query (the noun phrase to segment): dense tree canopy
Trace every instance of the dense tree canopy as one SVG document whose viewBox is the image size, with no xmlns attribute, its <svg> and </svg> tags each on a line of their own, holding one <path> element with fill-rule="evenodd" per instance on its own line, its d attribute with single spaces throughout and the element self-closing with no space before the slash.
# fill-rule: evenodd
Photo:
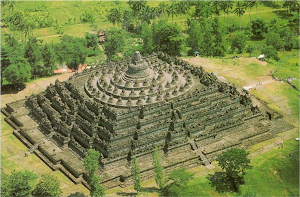
<svg viewBox="0 0 300 197">
<path fill-rule="evenodd" d="M 34 190 L 33 193 L 36 196 L 42 196 L 55 197 L 60 196 L 62 192 L 60 188 L 60 183 L 56 177 L 52 175 L 48 174 L 46 174 L 42 176 L 42 177 L 39 181 Z"/>
<path fill-rule="evenodd" d="M 243 49 L 245 48 L 246 42 L 247 37 L 243 34 L 241 33 L 239 33 L 235 35 L 231 38 L 231 49 L 233 50 L 237 49 L 238 54 L 239 53 L 242 53 Z"/>
<path fill-rule="evenodd" d="M 266 59 L 271 59 L 271 58 L 277 61 L 278 61 L 280 60 L 278 54 L 278 53 L 274 47 L 272 46 L 266 46 L 263 50 L 262 52 L 265 56 Z"/>
<path fill-rule="evenodd" d="M 23 58 L 14 63 L 10 64 L 3 72 L 3 78 L 4 76 L 6 80 L 12 84 L 22 84 L 25 82 L 29 81 L 29 80 L 31 77 L 31 67 L 27 61 Z"/>
<path fill-rule="evenodd" d="M 9 197 L 13 196 L 18 197 L 26 197 L 31 196 L 32 188 L 32 181 L 38 178 L 33 172 L 25 170 L 26 171 L 14 171 L 10 174 L 12 175 L 7 175 L 3 172 L 1 172 L 1 195 L 4 197 Z"/>
<path fill-rule="evenodd" d="M 153 41 L 153 35 L 151 27 L 148 24 L 144 23 L 143 24 L 141 30 L 141 36 L 143 40 L 143 44 L 142 53 L 143 53 L 146 54 L 144 53 L 150 54 L 152 53 L 154 48 Z"/>
<path fill-rule="evenodd" d="M 36 38 L 35 37 L 31 37 L 33 38 L 30 38 L 27 44 L 25 49 L 25 53 L 24 57 L 27 58 L 29 63 L 32 68 L 32 77 L 34 78 L 38 75 L 40 71 L 43 66 L 42 58 L 42 54 L 40 48 L 40 47 Z"/>
<path fill-rule="evenodd" d="M 59 51 L 58 56 L 58 61 L 62 63 L 66 63 L 67 66 L 72 69 L 77 69 L 79 65 L 80 64 L 84 63 L 87 56 L 86 41 L 85 39 L 81 38 L 74 37 L 66 35 L 64 35 L 61 39 L 60 43 L 56 45 L 56 50 Z"/>
<path fill-rule="evenodd" d="M 227 174 L 237 173 L 240 174 L 240 173 L 244 175 L 246 170 L 251 168 L 250 163 L 250 159 L 246 158 L 249 154 L 245 149 L 233 148 L 224 152 L 216 158 L 221 168 L 226 171 Z"/>
<path fill-rule="evenodd" d="M 185 168 L 182 168 L 178 169 L 171 171 L 168 177 L 168 181 L 170 181 L 170 185 L 169 183 L 165 188 L 164 186 L 164 195 L 169 196 L 182 196 L 182 190 L 187 187 L 188 181 L 192 179 L 193 178 L 193 174 L 187 171 L 186 170 Z"/>
<path fill-rule="evenodd" d="M 254 36 L 259 38 L 263 38 L 265 33 L 267 32 L 267 28 L 265 23 L 262 19 L 258 19 L 253 21 L 252 22 L 252 32 Z"/>
<path fill-rule="evenodd" d="M 187 39 L 187 43 L 190 48 L 191 48 L 188 52 L 189 55 L 193 55 L 194 52 L 197 51 L 203 56 L 224 56 L 225 54 L 225 45 L 224 41 L 225 29 L 219 23 L 218 18 L 213 18 L 215 19 L 204 19 L 199 22 L 200 21 L 191 20 L 191 22 L 187 31 L 187 32 L 189 36 Z"/>
<path fill-rule="evenodd" d="M 116 54 L 122 51 L 125 45 L 125 40 L 127 37 L 125 30 L 121 29 L 113 28 L 111 28 L 106 31 L 107 36 L 105 44 L 104 42 L 105 53 L 108 57 L 109 59 L 113 59 Z"/>
<path fill-rule="evenodd" d="M 164 21 L 159 21 L 159 22 L 152 25 L 153 33 L 153 39 L 156 51 L 162 51 L 168 53 L 168 54 L 177 56 L 180 55 L 180 54 L 184 40 L 181 30 L 176 24 L 171 24 Z"/>
<path fill-rule="evenodd" d="M 92 149 L 89 149 L 86 156 L 85 157 L 83 161 L 85 168 L 88 173 L 88 176 L 92 176 L 96 171 L 98 168 L 99 164 L 99 160 L 98 160 L 100 156 L 100 153 L 99 152 Z"/>
</svg>

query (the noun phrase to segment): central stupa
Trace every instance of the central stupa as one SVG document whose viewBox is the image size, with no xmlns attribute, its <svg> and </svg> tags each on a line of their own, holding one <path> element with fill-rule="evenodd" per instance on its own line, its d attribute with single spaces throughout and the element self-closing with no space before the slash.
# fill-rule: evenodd
<svg viewBox="0 0 300 197">
<path fill-rule="evenodd" d="M 133 59 L 123 65 L 119 65 L 117 70 L 105 69 L 103 73 L 98 72 L 94 75 L 90 76 L 85 85 L 85 91 L 89 96 L 94 98 L 101 103 L 116 107 L 133 107 L 155 103 L 168 99 L 174 98 L 186 93 L 192 88 L 194 83 L 190 71 L 184 69 L 165 62 L 153 61 L 150 59 L 144 60 L 137 50 Z"/>
<path fill-rule="evenodd" d="M 148 63 L 144 60 L 142 58 L 139 51 L 136 51 L 135 54 L 133 62 L 128 65 L 128 68 L 126 72 L 125 73 L 125 77 L 126 75 L 125 81 L 126 79 L 127 78 L 129 80 L 138 81 L 149 80 L 154 77 L 153 76 L 154 73 L 152 69 L 150 69 Z"/>
</svg>

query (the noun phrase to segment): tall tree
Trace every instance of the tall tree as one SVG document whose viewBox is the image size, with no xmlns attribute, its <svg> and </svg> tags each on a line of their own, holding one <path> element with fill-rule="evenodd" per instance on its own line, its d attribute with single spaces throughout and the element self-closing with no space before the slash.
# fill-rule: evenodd
<svg viewBox="0 0 300 197">
<path fill-rule="evenodd" d="M 237 148 L 233 148 L 224 152 L 220 155 L 218 156 L 216 160 L 217 160 L 222 170 L 225 170 L 226 175 L 229 179 L 237 191 L 238 191 L 238 179 L 242 179 L 244 177 L 246 170 L 250 169 L 251 168 L 250 163 L 250 159 L 248 159 L 249 152 L 246 152 L 246 150 Z"/>
<path fill-rule="evenodd" d="M 218 18 L 220 14 L 220 11 L 222 3 L 221 1 L 213 1 L 212 4 L 213 10 L 213 12 Z"/>
<path fill-rule="evenodd" d="M 60 183 L 56 177 L 52 175 L 48 174 L 46 174 L 42 176 L 42 177 L 39 181 L 34 190 L 33 193 L 36 196 L 44 196 L 55 197 L 60 196 L 62 192 L 60 188 Z"/>
<path fill-rule="evenodd" d="M 3 176 L 3 171 L 1 174 L 1 179 L 2 177 L 1 184 L 1 195 L 4 197 L 9 197 L 13 196 L 18 197 L 26 197 L 31 195 L 32 189 L 32 181 L 38 178 L 33 172 L 25 170 L 26 171 L 14 171 L 9 175 Z"/>
<path fill-rule="evenodd" d="M 11 48 L 6 46 L 7 45 L 1 45 L 0 48 L 0 66 L 1 64 L 0 71 L 0 87 L 2 87 L 3 81 L 3 74 L 6 68 L 11 64 L 10 60 Z"/>
<path fill-rule="evenodd" d="M 187 43 L 190 48 L 191 48 L 188 52 L 189 55 L 194 55 L 192 54 L 196 51 L 200 51 L 201 45 L 202 47 L 202 43 L 203 35 L 202 37 L 203 32 L 201 30 L 200 23 L 192 19 L 188 29 L 187 30 L 187 34 L 189 35 L 187 39 Z"/>
<path fill-rule="evenodd" d="M 153 34 L 151 28 L 147 23 L 143 23 L 141 29 L 141 37 L 143 40 L 143 46 L 142 50 L 143 54 L 150 54 L 152 53 L 154 48 L 153 41 Z"/>
<path fill-rule="evenodd" d="M 189 180 L 193 178 L 193 174 L 192 174 L 188 172 L 187 172 L 185 168 L 182 168 L 174 170 L 169 174 L 168 179 L 169 180 L 173 181 L 172 183 L 178 186 L 183 187 L 187 187 L 187 184 Z"/>
<path fill-rule="evenodd" d="M 244 0 L 243 6 L 244 4 L 245 9 L 248 9 L 249 17 L 251 22 L 251 16 L 250 12 L 252 7 L 255 5 L 255 1 L 253 0 Z"/>
<path fill-rule="evenodd" d="M 105 194 L 105 189 L 100 183 L 100 177 L 94 173 L 97 171 L 99 164 L 99 160 L 100 154 L 99 152 L 92 149 L 89 149 L 83 161 L 85 169 L 86 170 L 88 174 L 87 173 L 88 178 L 88 182 L 91 187 L 90 194 L 93 197 L 100 196 L 104 196 Z"/>
<path fill-rule="evenodd" d="M 241 30 L 241 17 L 245 12 L 245 8 L 242 2 L 241 1 L 237 1 L 236 3 L 236 7 L 233 11 L 235 14 L 239 16 L 240 26 L 240 32 Z"/>
<path fill-rule="evenodd" d="M 124 48 L 125 44 L 125 40 L 127 37 L 125 30 L 121 29 L 113 28 L 111 28 L 106 31 L 107 37 L 106 36 L 106 41 L 103 46 L 104 46 L 105 50 L 105 54 L 107 55 L 108 59 L 113 59 L 117 53 L 122 52 Z"/>
<path fill-rule="evenodd" d="M 42 75 L 46 76 L 50 76 L 52 75 L 54 70 L 56 67 L 57 60 L 57 56 L 55 52 L 54 46 L 49 44 L 47 44 L 42 46 L 42 54 L 44 67 L 44 71 L 43 71 Z"/>
<path fill-rule="evenodd" d="M 211 2 L 201 1 L 197 1 L 195 6 L 195 10 L 193 14 L 191 15 L 196 19 L 201 20 L 206 19 L 210 17 L 212 17 L 213 11 L 213 7 L 211 6 Z"/>
<path fill-rule="evenodd" d="M 12 84 L 22 84 L 25 82 L 29 81 L 31 77 L 31 67 L 30 65 L 25 58 L 21 58 L 17 60 L 16 60 L 6 67 L 4 71 L 1 72 L 3 72 L 3 76 L 6 80 Z"/>
<path fill-rule="evenodd" d="M 41 70 L 43 66 L 42 55 L 40 47 L 38 44 L 37 40 L 35 37 L 31 37 L 33 38 L 30 38 L 26 46 L 25 51 L 24 57 L 28 59 L 28 61 L 32 68 L 32 77 L 34 78 L 40 75 Z"/>
<path fill-rule="evenodd" d="M 164 2 L 160 2 L 158 8 L 160 15 L 160 16 L 165 17 L 165 16 L 168 12 L 168 5 Z"/>
<path fill-rule="evenodd" d="M 247 36 L 246 38 L 245 34 L 241 33 L 239 33 L 235 35 L 231 38 L 231 49 L 233 50 L 237 49 L 238 51 L 238 53 L 242 53 L 242 52 L 245 47 Z"/>
<path fill-rule="evenodd" d="M 138 11 L 141 11 L 146 5 L 147 1 L 141 0 L 133 1 L 135 0 L 129 0 L 128 5 L 129 3 L 129 6 L 132 10 L 135 16 L 140 12 Z"/>
<path fill-rule="evenodd" d="M 154 23 L 152 26 L 153 32 L 153 39 L 156 52 L 157 51 L 162 51 L 167 53 L 171 55 L 180 55 L 180 53 L 184 40 L 181 30 L 176 24 L 171 24 L 164 21 L 159 21 L 158 23 Z"/>
<path fill-rule="evenodd" d="M 90 183 L 89 183 L 91 187 L 90 194 L 91 197 L 101 197 L 105 196 L 105 189 L 100 183 L 100 177 L 95 174 L 91 177 Z"/>
<path fill-rule="evenodd" d="M 185 15 L 190 8 L 187 2 L 185 1 L 180 1 L 178 2 L 176 8 L 177 6 L 177 11 L 180 16 L 181 19 L 181 15 Z"/>
<path fill-rule="evenodd" d="M 92 149 L 89 149 L 83 161 L 84 165 L 85 168 L 88 174 L 88 178 L 89 177 L 91 178 L 94 174 L 98 168 L 99 164 L 99 160 L 98 160 L 100 156 L 100 154 L 99 152 Z"/>
<path fill-rule="evenodd" d="M 224 0 L 222 1 L 221 2 L 221 8 L 224 12 L 224 21 L 225 19 L 225 14 L 227 14 L 227 30 L 228 32 L 229 24 L 228 15 L 230 11 L 231 9 L 232 11 L 233 4 L 233 0 Z"/>
<path fill-rule="evenodd" d="M 60 43 L 56 45 L 57 56 L 60 63 L 66 63 L 66 64 L 69 68 L 74 69 L 76 70 L 80 64 L 84 63 L 87 56 L 86 40 L 83 38 L 79 38 L 66 35 L 65 35 L 61 37 L 61 41 Z"/>
<path fill-rule="evenodd" d="M 164 185 L 163 182 L 163 168 L 161 164 L 159 152 L 158 147 L 156 146 L 154 151 L 153 154 L 153 163 L 155 174 L 155 178 L 156 184 L 160 187 L 158 188 L 162 189 Z"/>
<path fill-rule="evenodd" d="M 225 44 L 224 37 L 225 34 L 223 26 L 220 25 L 219 20 L 218 18 L 214 18 L 212 23 L 212 27 L 213 43 L 213 51 L 212 55 L 221 57 L 225 56 L 225 52 L 226 52 L 225 48 Z"/>
<path fill-rule="evenodd" d="M 151 7 L 147 6 L 146 6 L 142 8 L 138 14 L 138 17 L 142 25 L 143 22 L 145 22 L 149 25 L 150 24 L 152 19 L 154 19 L 155 16 L 154 11 Z"/>
<path fill-rule="evenodd" d="M 167 11 L 168 15 L 171 15 L 172 19 L 172 24 L 173 22 L 174 14 L 176 16 L 178 13 L 178 7 L 177 9 L 178 6 L 176 2 L 172 2 L 168 7 Z"/>
<path fill-rule="evenodd" d="M 107 16 L 108 21 L 112 22 L 114 25 L 117 24 L 121 23 L 122 21 L 122 13 L 120 8 L 114 8 L 110 9 L 110 10 Z"/>
<path fill-rule="evenodd" d="M 171 183 L 167 185 L 164 189 L 164 195 L 167 196 L 182 196 L 181 191 L 182 190 L 186 188 L 187 188 L 188 181 L 192 179 L 193 178 L 193 174 L 189 173 L 185 168 L 182 168 L 178 169 L 171 171 L 168 177 L 168 181 L 171 181 Z"/>
<path fill-rule="evenodd" d="M 136 157 L 134 157 L 132 161 L 132 174 L 134 182 L 134 188 L 137 192 L 138 193 L 141 189 L 141 176 L 139 167 L 137 163 Z"/>
</svg>

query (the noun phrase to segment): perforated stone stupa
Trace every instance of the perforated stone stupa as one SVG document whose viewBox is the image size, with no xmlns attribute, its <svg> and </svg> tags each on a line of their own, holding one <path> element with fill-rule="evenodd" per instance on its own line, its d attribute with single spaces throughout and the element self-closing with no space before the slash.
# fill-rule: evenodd
<svg viewBox="0 0 300 197">
<path fill-rule="evenodd" d="M 272 137 L 277 133 L 293 127 L 281 119 L 281 115 L 273 111 L 258 99 L 246 93 L 240 93 L 234 85 L 219 81 L 217 77 L 207 72 L 201 67 L 196 67 L 178 58 L 161 53 L 149 55 L 142 57 L 139 52 L 135 52 L 134 57 L 126 59 L 120 62 L 110 62 L 106 64 L 95 66 L 81 73 L 77 73 L 65 82 L 56 81 L 54 85 L 50 85 L 44 92 L 7 105 L 2 111 L 7 116 L 5 120 L 15 129 L 14 134 L 29 147 L 29 152 L 37 155 L 54 170 L 60 170 L 76 183 L 83 183 L 88 187 L 82 161 L 88 149 L 92 148 L 97 150 L 101 153 L 99 170 L 97 172 L 100 176 L 103 184 L 108 188 L 119 186 L 126 186 L 132 184 L 131 169 L 131 159 L 136 157 L 140 167 L 143 180 L 153 177 L 152 154 L 156 145 L 159 149 L 162 157 L 162 163 L 165 172 L 182 167 L 188 168 L 203 164 L 207 165 L 223 151 L 232 147 L 245 147 Z"/>
</svg>

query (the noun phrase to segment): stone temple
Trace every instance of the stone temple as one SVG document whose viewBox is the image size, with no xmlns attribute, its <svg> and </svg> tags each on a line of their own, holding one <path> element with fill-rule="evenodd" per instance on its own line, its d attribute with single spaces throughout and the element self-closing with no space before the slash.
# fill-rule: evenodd
<svg viewBox="0 0 300 197">
<path fill-rule="evenodd" d="M 50 85 L 44 92 L 7 105 L 2 111 L 7 116 L 5 120 L 14 128 L 14 134 L 25 144 L 29 147 L 28 153 L 35 153 L 49 166 L 54 170 L 60 170 L 76 183 L 82 183 L 88 187 L 82 160 L 88 149 L 92 148 L 101 152 L 100 163 L 98 173 L 104 186 L 108 188 L 119 186 L 123 187 L 132 184 L 131 169 L 131 161 L 133 157 L 137 158 L 143 179 L 148 179 L 154 176 L 152 161 L 152 156 L 155 146 L 159 148 L 165 173 L 180 167 L 191 168 L 201 164 L 208 165 L 223 151 L 232 147 L 247 147 L 255 143 L 274 137 L 276 133 L 290 129 L 292 126 L 285 122 L 281 115 L 267 107 L 265 103 L 245 92 L 240 92 L 234 85 L 222 82 L 215 76 L 207 72 L 201 67 L 195 67 L 180 59 L 160 52 L 142 57 L 139 52 L 135 52 L 134 57 L 93 67 L 81 73 L 77 73 L 65 82 L 56 81 L 54 85 Z"/>
</svg>

